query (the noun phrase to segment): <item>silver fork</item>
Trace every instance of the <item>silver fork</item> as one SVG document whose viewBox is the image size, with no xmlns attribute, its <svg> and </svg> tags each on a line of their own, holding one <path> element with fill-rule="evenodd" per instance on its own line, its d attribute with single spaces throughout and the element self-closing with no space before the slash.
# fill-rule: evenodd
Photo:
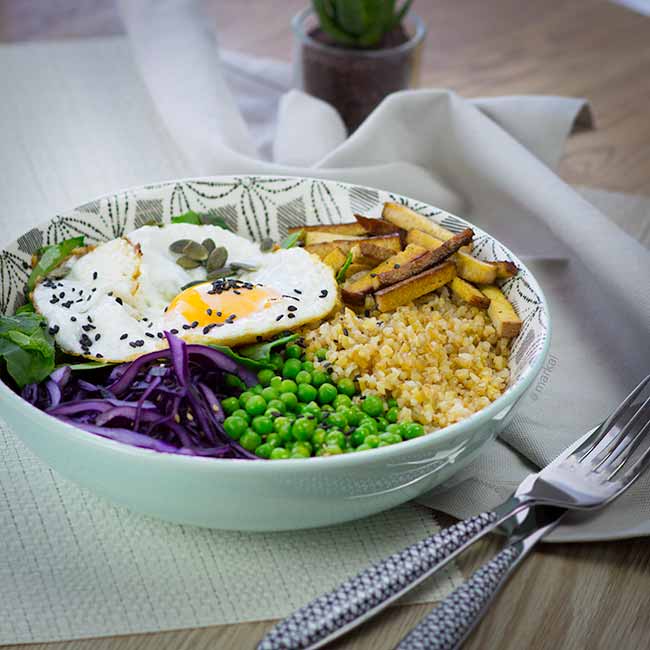
<svg viewBox="0 0 650 650">
<path fill-rule="evenodd" d="M 550 504 L 527 509 L 529 514 L 514 532 L 508 545 L 433 609 L 397 646 L 397 650 L 457 650 L 483 616 L 499 590 L 537 543 L 557 525 L 569 508 L 592 509 L 599 508 L 614 500 L 632 485 L 650 465 L 650 395 L 636 405 L 636 400 L 650 380 L 648 375 L 600 427 L 535 476 L 535 485 L 542 497 L 539 501 Z M 529 521 L 535 510 L 534 522 Z"/>
<path fill-rule="evenodd" d="M 356 627 L 373 616 L 439 570 L 483 536 L 498 527 L 510 537 L 514 532 L 520 542 L 523 538 L 521 553 L 510 550 L 506 557 L 500 554 L 499 567 L 503 578 L 523 557 L 522 552 L 528 552 L 543 528 L 547 533 L 556 522 L 549 514 L 547 521 L 531 526 L 538 504 L 556 509 L 558 520 L 566 509 L 587 509 L 599 507 L 611 501 L 631 485 L 650 463 L 650 445 L 631 467 L 627 467 L 628 462 L 646 439 L 650 424 L 650 397 L 644 399 L 639 407 L 636 401 L 650 383 L 650 374 L 628 396 L 602 425 L 579 440 L 539 473 L 528 476 L 510 498 L 492 511 L 485 512 L 450 527 L 378 562 L 295 612 L 277 624 L 259 643 L 258 650 L 313 650 Z M 500 579 L 486 591 L 483 603 L 452 637 L 459 643 L 470 632 L 479 616 L 505 579 Z M 413 637 L 413 645 L 402 646 L 408 648 L 430 647 L 418 645 Z M 451 648 L 456 646 L 431 645 L 431 638 L 427 635 L 431 647 Z M 410 643 L 410 635 L 402 642 Z M 527 523 L 529 529 L 522 538 Z M 451 611 L 457 611 L 452 603 Z"/>
</svg>

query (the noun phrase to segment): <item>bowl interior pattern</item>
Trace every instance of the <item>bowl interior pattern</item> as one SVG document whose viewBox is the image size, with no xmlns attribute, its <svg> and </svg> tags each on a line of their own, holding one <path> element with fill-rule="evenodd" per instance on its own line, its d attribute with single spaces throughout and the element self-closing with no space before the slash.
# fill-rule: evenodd
<svg viewBox="0 0 650 650">
<path fill-rule="evenodd" d="M 513 344 L 510 362 L 511 376 L 509 390 L 526 377 L 546 344 L 549 334 L 548 317 L 539 285 L 513 253 L 485 232 L 461 218 L 434 207 L 388 192 L 337 182 L 306 178 L 251 176 L 232 176 L 171 181 L 130 189 L 103 197 L 60 215 L 24 234 L 0 252 L 0 309 L 3 314 L 12 314 L 24 301 L 24 289 L 30 270 L 31 255 L 41 246 L 52 244 L 73 236 L 84 235 L 88 244 L 111 240 L 146 224 L 170 222 L 171 217 L 187 211 L 208 212 L 222 217 L 232 230 L 245 237 L 258 241 L 265 237 L 284 238 L 289 227 L 308 224 L 349 222 L 355 212 L 379 217 L 385 200 L 402 203 L 456 233 L 469 225 L 476 231 L 474 254 L 481 260 L 511 260 L 522 270 L 516 276 L 501 283 L 501 288 L 523 320 L 523 328 Z"/>
</svg>

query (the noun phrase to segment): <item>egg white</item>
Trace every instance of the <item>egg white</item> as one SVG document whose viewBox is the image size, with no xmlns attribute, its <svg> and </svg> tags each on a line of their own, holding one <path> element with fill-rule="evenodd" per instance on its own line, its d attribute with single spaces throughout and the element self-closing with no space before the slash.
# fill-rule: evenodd
<svg viewBox="0 0 650 650">
<path fill-rule="evenodd" d="M 215 226 L 184 224 L 171 224 L 163 227 L 145 226 L 124 237 L 101 244 L 83 255 L 70 258 L 66 263 L 67 274 L 63 279 L 41 281 L 31 294 L 35 309 L 45 317 L 59 347 L 68 353 L 92 359 L 118 362 L 131 360 L 142 354 L 166 347 L 164 330 L 174 330 L 188 342 L 233 345 L 251 342 L 324 318 L 337 304 L 337 285 L 331 269 L 314 256 L 298 248 L 262 254 L 257 244 Z M 244 315 L 237 313 L 231 322 L 212 328 L 206 334 L 203 327 L 192 327 L 180 313 L 165 313 L 165 309 L 187 283 L 205 280 L 206 273 L 203 267 L 187 270 L 175 263 L 178 256 L 169 251 L 169 245 L 180 238 L 198 241 L 211 237 L 217 246 L 225 246 L 229 254 L 229 262 L 240 262 L 255 266 L 258 270 L 240 274 L 238 280 L 267 288 L 274 297 L 269 307 Z"/>
</svg>

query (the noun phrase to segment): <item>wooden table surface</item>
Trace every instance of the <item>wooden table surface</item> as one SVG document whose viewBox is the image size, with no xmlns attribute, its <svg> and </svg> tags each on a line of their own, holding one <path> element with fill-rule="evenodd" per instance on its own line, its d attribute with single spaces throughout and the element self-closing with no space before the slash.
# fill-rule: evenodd
<svg viewBox="0 0 650 650">
<path fill-rule="evenodd" d="M 596 118 L 596 130 L 571 137 L 559 171 L 567 182 L 650 196 L 650 19 L 603 0 L 546 0 L 542 3 L 517 0 L 415 0 L 415 10 L 425 19 L 429 29 L 422 69 L 424 85 L 452 88 L 465 96 L 542 93 L 588 97 Z M 501 650 L 582 650 L 645 650 L 650 647 L 650 544 L 646 539 L 611 543 L 544 545 L 520 568 L 465 647 L 472 650 L 497 648 Z M 112 0 L 0 0 L 0 41 L 7 42 L 115 34 L 123 31 Z M 307 0 L 228 0 L 211 0 L 205 4 L 219 29 L 222 45 L 259 55 L 289 58 L 291 50 L 290 18 Z M 26 650 L 161 650 L 181 648 L 253 648 L 271 621 L 70 642 L 16 646 Z M 390 649 L 430 609 L 428 605 L 396 606 L 376 620 L 331 646 L 339 650 Z M 459 562 L 465 575 L 499 548 L 496 540 L 487 540 Z"/>
</svg>

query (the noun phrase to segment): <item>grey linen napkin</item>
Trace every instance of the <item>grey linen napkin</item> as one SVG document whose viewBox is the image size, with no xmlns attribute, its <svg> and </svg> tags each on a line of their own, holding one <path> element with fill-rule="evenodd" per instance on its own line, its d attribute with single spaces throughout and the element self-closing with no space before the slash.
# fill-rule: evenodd
<svg viewBox="0 0 650 650">
<path fill-rule="evenodd" d="M 584 101 L 557 97 L 506 97 L 468 101 L 447 90 L 406 91 L 389 96 L 348 140 L 332 107 L 294 90 L 287 94 L 289 74 L 286 65 L 229 53 L 221 53 L 194 0 L 128 3 L 120 3 L 137 65 L 169 134 L 186 157 L 188 174 L 274 173 L 339 179 L 399 192 L 461 214 L 486 229 L 527 259 L 549 300 L 553 324 L 553 340 L 550 359 L 508 428 L 473 465 L 458 474 L 452 484 L 421 497 L 420 502 L 462 518 L 493 506 L 506 497 L 526 473 L 549 462 L 582 433 L 597 424 L 650 368 L 650 256 L 646 247 L 598 211 L 554 173 L 565 140 L 577 118 L 589 121 Z M 579 518 L 555 532 L 553 540 L 601 539 L 650 534 L 650 475 L 646 477 L 613 506 L 590 518 Z M 648 227 L 642 223 L 636 231 L 648 247 Z M 168 47 L 181 39 L 183 48 Z"/>
</svg>

